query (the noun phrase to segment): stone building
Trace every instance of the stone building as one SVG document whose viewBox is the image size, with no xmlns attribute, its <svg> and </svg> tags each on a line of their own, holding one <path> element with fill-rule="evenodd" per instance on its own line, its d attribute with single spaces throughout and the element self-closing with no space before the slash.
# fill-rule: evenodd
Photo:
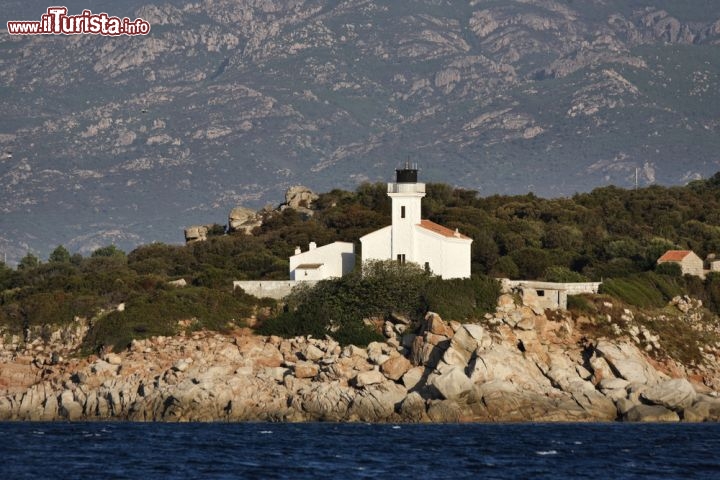
<svg viewBox="0 0 720 480">
<path fill-rule="evenodd" d="M 394 259 L 401 263 L 414 262 L 444 279 L 471 277 L 471 247 L 472 239 L 455 230 L 450 229 L 430 221 L 421 219 L 421 200 L 425 195 L 425 183 L 418 183 L 418 170 L 407 165 L 404 169 L 396 170 L 396 182 L 388 184 L 388 194 L 392 202 L 392 224 L 360 238 L 362 249 L 362 261 Z"/>
<path fill-rule="evenodd" d="M 705 278 L 704 263 L 693 251 L 687 250 L 669 250 L 657 260 L 657 264 L 672 263 L 679 265 L 684 276 L 685 275 L 692 275 Z"/>
<path fill-rule="evenodd" d="M 566 283 L 550 282 L 527 280 L 518 280 L 500 279 L 503 293 L 519 292 L 521 296 L 523 305 L 530 306 L 539 309 L 538 311 L 562 309 L 567 309 L 567 298 L 572 295 L 589 294 L 598 294 L 601 282 L 570 282 Z"/>
</svg>

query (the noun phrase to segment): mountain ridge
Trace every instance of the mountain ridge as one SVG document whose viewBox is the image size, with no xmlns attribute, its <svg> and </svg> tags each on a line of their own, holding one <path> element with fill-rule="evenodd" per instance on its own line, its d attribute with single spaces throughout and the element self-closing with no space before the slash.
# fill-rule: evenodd
<svg viewBox="0 0 720 480">
<path fill-rule="evenodd" d="M 0 37 L 1 82 L 6 114 L 0 120 L 0 175 L 2 185 L 0 248 L 15 262 L 28 251 L 44 254 L 60 243 L 84 253 L 112 242 L 124 248 L 151 241 L 182 242 L 182 227 L 213 218 L 221 224 L 232 207 L 279 203 L 282 192 L 296 183 L 318 190 L 353 188 L 362 182 L 387 180 L 394 167 L 409 158 L 421 164 L 423 179 L 471 188 L 483 194 L 534 192 L 543 196 L 562 196 L 609 184 L 632 186 L 637 168 L 641 183 L 679 184 L 714 173 L 718 168 L 718 64 L 715 46 L 720 42 L 720 12 L 713 14 L 712 2 L 620 1 L 475 1 L 460 5 L 439 1 L 420 1 L 399 5 L 388 1 L 246 1 L 132 3 L 102 6 L 110 14 L 145 18 L 153 27 L 148 37 L 104 38 L 93 36 Z M 45 8 L 13 2 L 7 12 L 35 21 Z M 83 5 L 67 1 L 70 13 L 78 13 Z"/>
</svg>

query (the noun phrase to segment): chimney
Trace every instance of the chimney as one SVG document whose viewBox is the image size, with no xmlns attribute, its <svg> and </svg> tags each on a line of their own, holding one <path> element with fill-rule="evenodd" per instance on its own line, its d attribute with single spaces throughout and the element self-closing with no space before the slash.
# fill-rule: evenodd
<svg viewBox="0 0 720 480">
<path fill-rule="evenodd" d="M 294 254 L 297 255 L 301 253 L 301 249 L 298 245 L 297 247 L 296 245 Z"/>
<path fill-rule="evenodd" d="M 309 245 L 309 250 L 313 250 L 317 248 L 317 246 L 316 242 L 310 242 Z"/>
</svg>

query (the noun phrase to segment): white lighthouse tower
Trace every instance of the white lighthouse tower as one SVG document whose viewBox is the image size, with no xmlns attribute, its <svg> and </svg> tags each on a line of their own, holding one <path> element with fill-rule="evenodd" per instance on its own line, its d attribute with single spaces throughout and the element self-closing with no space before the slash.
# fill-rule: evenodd
<svg viewBox="0 0 720 480">
<path fill-rule="evenodd" d="M 392 202 L 392 224 L 388 226 L 361 237 L 362 253 L 363 262 L 370 260 L 386 260 L 393 259 L 401 263 L 414 262 L 429 271 L 444 278 L 468 278 L 471 273 L 471 247 L 472 239 L 455 230 L 450 229 L 428 220 L 423 220 L 421 216 L 421 201 L 425 194 L 425 184 L 418 182 L 418 166 L 406 163 L 405 167 L 396 170 L 396 181 L 388 184 L 387 192 Z"/>
<path fill-rule="evenodd" d="M 396 181 L 388 184 L 388 195 L 392 200 L 391 251 L 391 258 L 397 259 L 401 263 L 417 261 L 414 237 L 415 226 L 421 224 L 421 200 L 425 195 L 425 183 L 418 183 L 418 170 L 416 165 L 412 167 L 407 163 L 405 168 L 396 170 Z"/>
</svg>

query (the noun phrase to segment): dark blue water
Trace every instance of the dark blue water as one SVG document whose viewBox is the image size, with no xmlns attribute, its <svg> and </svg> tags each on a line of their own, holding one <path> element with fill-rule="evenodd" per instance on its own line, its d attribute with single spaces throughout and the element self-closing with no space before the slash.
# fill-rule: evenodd
<svg viewBox="0 0 720 480">
<path fill-rule="evenodd" d="M 125 423 L 0 423 L 0 479 L 101 479 L 288 478 L 292 479 L 393 478 L 419 480 L 429 478 L 517 479 L 521 478 L 720 479 L 720 424 L 645 425 L 639 424 L 521 424 L 419 425 L 317 424 L 151 424 Z"/>
</svg>

